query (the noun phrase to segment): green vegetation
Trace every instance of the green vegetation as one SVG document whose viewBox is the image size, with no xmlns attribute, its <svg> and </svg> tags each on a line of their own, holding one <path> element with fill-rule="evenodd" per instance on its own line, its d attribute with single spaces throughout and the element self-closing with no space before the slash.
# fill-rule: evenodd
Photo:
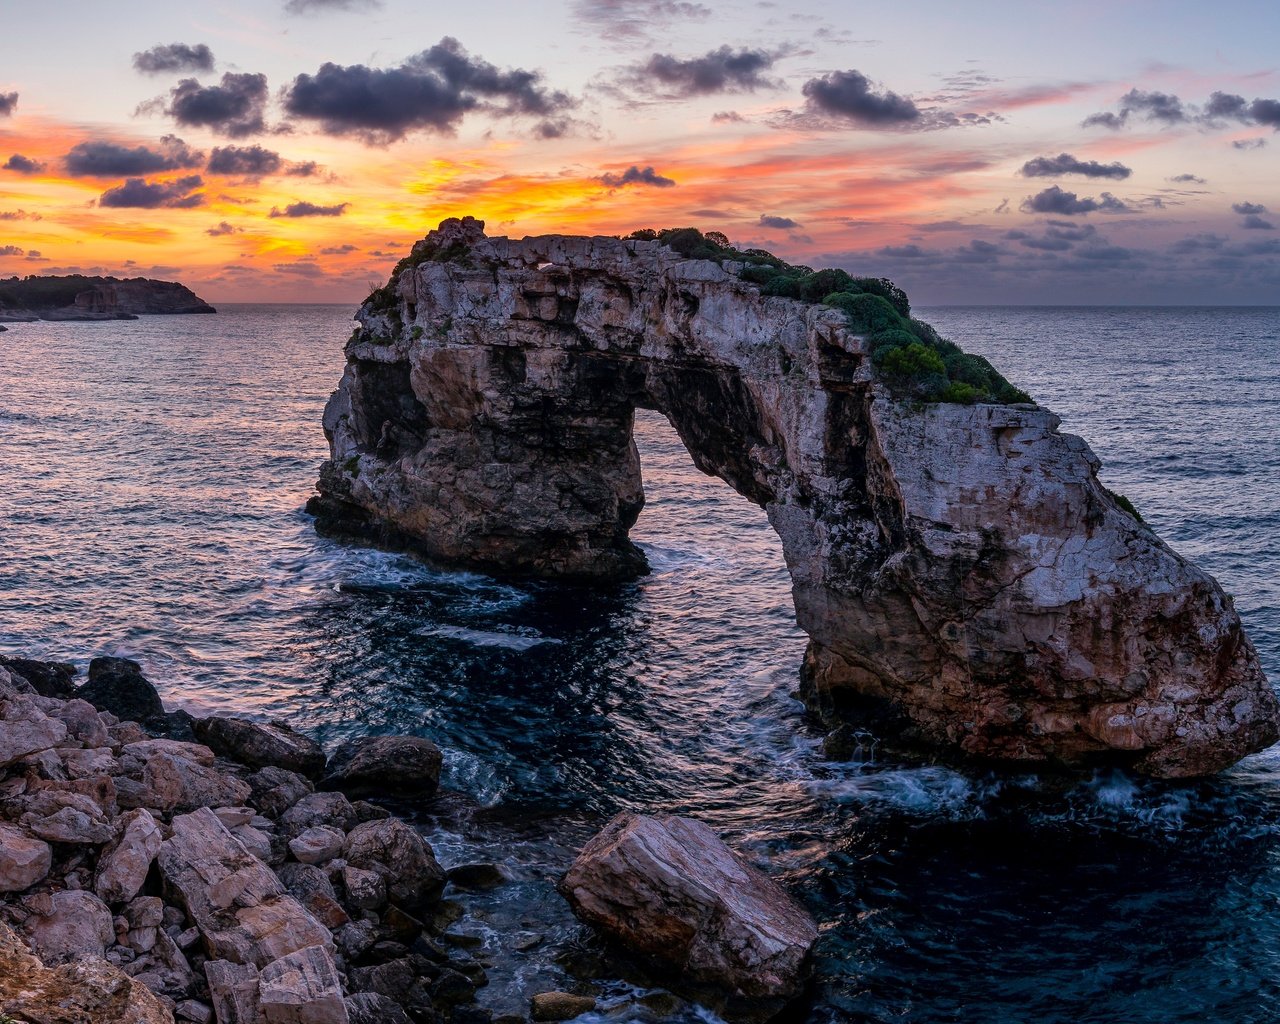
<svg viewBox="0 0 1280 1024">
<path fill-rule="evenodd" d="M 1030 403 L 1032 398 L 1005 379 L 984 357 L 964 353 L 957 345 L 941 337 L 930 325 L 911 317 L 908 296 L 891 281 L 883 278 L 857 278 L 837 268 L 815 270 L 806 266 L 793 266 L 763 249 L 736 249 L 721 232 L 701 232 L 695 228 L 678 228 L 659 231 L 648 229 L 634 232 L 626 238 L 661 242 L 687 258 L 743 263 L 738 276 L 760 287 L 761 295 L 785 297 L 829 306 L 844 312 L 852 330 L 868 338 L 877 375 L 896 395 L 925 401 L 964 404 L 991 402 L 1007 404 Z"/>
<path fill-rule="evenodd" d="M 465 243 L 457 242 L 445 247 L 439 247 L 422 242 L 415 245 L 413 251 L 396 265 L 387 284 L 373 289 L 364 304 L 370 307 L 371 312 L 391 313 L 398 310 L 397 286 L 402 274 L 426 262 L 464 262 L 471 251 Z M 398 333 L 401 326 L 398 322 L 394 325 Z"/>
<path fill-rule="evenodd" d="M 1145 523 L 1145 521 L 1132 502 L 1125 495 L 1115 492 L 1104 486 L 1104 490 L 1111 499 L 1123 510 L 1129 514 L 1139 522 Z"/>
<path fill-rule="evenodd" d="M 358 477 L 360 469 L 359 456 L 352 456 L 345 460 L 343 464 L 345 472 L 352 477 Z"/>
</svg>

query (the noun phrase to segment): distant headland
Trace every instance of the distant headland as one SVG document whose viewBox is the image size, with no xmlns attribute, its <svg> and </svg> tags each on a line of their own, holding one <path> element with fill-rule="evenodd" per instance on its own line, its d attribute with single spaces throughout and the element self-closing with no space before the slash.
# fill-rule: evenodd
<svg viewBox="0 0 1280 1024">
<path fill-rule="evenodd" d="M 0 279 L 0 323 L 42 320 L 57 321 L 89 321 L 137 319 L 139 315 L 212 314 L 217 311 L 181 283 L 140 278 L 124 279 L 71 275 Z"/>
</svg>

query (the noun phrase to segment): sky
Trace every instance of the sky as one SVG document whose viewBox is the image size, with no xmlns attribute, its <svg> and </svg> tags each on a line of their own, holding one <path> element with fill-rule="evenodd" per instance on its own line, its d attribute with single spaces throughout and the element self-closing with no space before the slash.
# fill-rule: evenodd
<svg viewBox="0 0 1280 1024">
<path fill-rule="evenodd" d="M 180 279 L 209 301 L 356 302 L 384 280 L 413 243 L 447 216 L 478 216 L 492 236 L 561 233 L 623 234 L 639 228 L 696 226 L 801 263 L 893 278 L 919 304 L 1280 304 L 1280 4 L 1252 0 L 1058 3 L 649 0 L 552 0 L 466 4 L 395 0 L 205 0 L 199 3 L 0 0 L 0 276 L 81 273 Z"/>
</svg>

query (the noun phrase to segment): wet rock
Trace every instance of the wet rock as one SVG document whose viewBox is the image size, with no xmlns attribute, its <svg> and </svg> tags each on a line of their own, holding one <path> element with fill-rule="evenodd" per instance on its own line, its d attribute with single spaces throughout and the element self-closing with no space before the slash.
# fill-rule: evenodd
<svg viewBox="0 0 1280 1024">
<path fill-rule="evenodd" d="M 430 989 L 432 1000 L 438 1004 L 452 1007 L 473 1001 L 476 994 L 476 983 L 464 973 L 447 968 L 442 968 L 432 983 Z"/>
<path fill-rule="evenodd" d="M 67 737 L 67 729 L 64 723 L 46 714 L 37 703 L 40 698 L 18 695 L 0 698 L 0 769 L 32 754 L 50 749 L 63 744 Z"/>
<path fill-rule="evenodd" d="M 52 849 L 47 843 L 30 835 L 26 830 L 7 824 L 0 824 L 0 893 L 19 892 L 27 889 L 47 876 L 52 865 Z"/>
<path fill-rule="evenodd" d="M 470 891 L 484 891 L 504 885 L 509 879 L 498 865 L 490 863 L 474 863 L 455 866 L 447 871 L 447 880 L 458 888 Z"/>
<path fill-rule="evenodd" d="M 84 956 L 103 957 L 107 946 L 114 941 L 115 931 L 110 910 L 96 897 L 87 891 L 66 890 L 27 898 L 23 906 L 32 911 L 23 928 L 40 958 L 47 964 L 58 964 Z"/>
<path fill-rule="evenodd" d="M 531 1013 L 533 1021 L 546 1022 L 554 1022 L 570 1020 L 585 1013 L 594 1011 L 596 1004 L 596 998 L 588 996 L 582 996 L 560 991 L 534 994 L 531 1000 Z"/>
<path fill-rule="evenodd" d="M 338 829 L 345 833 L 355 828 L 358 822 L 355 810 L 343 794 L 331 792 L 309 793 L 301 798 L 280 817 L 280 824 L 286 835 L 291 838 L 300 834 L 311 828 L 324 825 Z"/>
<path fill-rule="evenodd" d="M 172 1024 L 173 1016 L 161 1001 L 145 987 L 102 959 L 84 959 L 56 967 L 48 967 L 30 953 L 12 931 L 0 923 L 0 1006 L 11 1019 L 40 1024 Z"/>
<path fill-rule="evenodd" d="M 342 852 L 346 838 L 343 832 L 329 826 L 319 825 L 308 828 L 289 841 L 289 849 L 297 860 L 303 864 L 314 865 L 332 860 Z"/>
<path fill-rule="evenodd" d="M 815 923 L 803 908 L 771 880 L 732 851 L 703 823 L 677 817 L 622 814 L 613 819 L 581 852 L 561 882 L 560 889 L 578 916 L 634 951 L 645 954 L 696 981 L 722 986 L 733 996 L 784 1001 L 798 994 L 803 984 L 807 957 L 818 935 Z"/>
<path fill-rule="evenodd" d="M 325 756 L 321 747 L 313 740 L 280 722 L 256 722 L 236 717 L 212 717 L 197 720 L 194 727 L 196 736 L 219 754 L 255 768 L 275 767 L 317 779 L 325 770 Z"/>
<path fill-rule="evenodd" d="M 0 656 L 0 665 L 22 677 L 40 696 L 64 699 L 72 697 L 76 688 L 74 680 L 78 670 L 71 663 L 47 662 L 24 658 Z"/>
<path fill-rule="evenodd" d="M 139 663 L 124 658 L 100 657 L 92 660 L 89 668 L 88 681 L 75 695 L 80 699 L 86 701 L 101 711 L 109 711 L 121 720 L 145 724 L 164 716 L 164 708 L 156 688 L 143 677 Z"/>
<path fill-rule="evenodd" d="M 437 791 L 442 761 L 441 751 L 435 744 L 425 738 L 410 736 L 380 736 L 362 738 L 342 744 L 335 752 L 329 763 L 328 772 L 322 784 L 323 788 L 339 790 L 351 795 L 372 796 L 429 796 Z"/>
<path fill-rule="evenodd" d="M 163 840 L 158 823 L 146 809 L 135 809 L 122 815 L 116 824 L 116 840 L 104 851 L 99 860 L 94 887 L 99 896 L 110 904 L 132 900 L 142 888 L 151 866 L 160 850 Z"/>
<path fill-rule="evenodd" d="M 375 992 L 360 992 L 346 997 L 345 1001 L 350 1024 L 412 1024 L 411 1019 L 397 1003 L 385 996 Z"/>
<path fill-rule="evenodd" d="M 349 1020 L 337 971 L 329 951 L 313 945 L 284 956 L 261 968 L 259 985 L 259 1004 L 266 1024 L 348 1024 Z"/>
<path fill-rule="evenodd" d="M 425 911 L 438 900 L 445 882 L 445 876 L 430 847 L 419 834 L 398 818 L 362 823 L 348 834 L 344 850 L 344 858 L 351 866 L 377 872 L 384 878 L 389 899 L 411 914 Z"/>
</svg>

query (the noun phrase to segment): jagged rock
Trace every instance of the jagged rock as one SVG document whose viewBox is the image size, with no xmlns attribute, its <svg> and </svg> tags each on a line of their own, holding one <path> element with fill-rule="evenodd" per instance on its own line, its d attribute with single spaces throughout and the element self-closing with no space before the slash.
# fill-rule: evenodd
<svg viewBox="0 0 1280 1024">
<path fill-rule="evenodd" d="M 122 806 L 145 807 L 168 811 L 184 811 L 216 805 L 221 806 L 244 803 L 251 794 L 250 786 L 245 782 L 197 760 L 167 752 L 169 745 L 207 752 L 207 748 L 165 740 L 155 740 L 130 745 L 124 749 L 124 754 L 132 754 L 135 759 L 144 758 L 139 788 L 128 793 L 120 787 L 119 799 Z M 212 753 L 208 752 L 208 760 L 212 762 Z"/>
<path fill-rule="evenodd" d="M 559 885 L 577 915 L 631 949 L 651 957 L 694 980 L 724 986 L 732 995 L 767 1000 L 785 1000 L 797 995 L 802 986 L 807 956 L 817 938 L 817 926 L 807 912 L 775 883 L 734 853 L 703 823 L 679 817 L 620 814 L 585 846 Z"/>
<path fill-rule="evenodd" d="M 175 1011 L 176 1019 L 190 1021 L 194 1024 L 211 1024 L 214 1020 L 214 1014 L 212 1009 L 208 1004 L 195 1000 L 184 1000 L 176 1004 Z"/>
<path fill-rule="evenodd" d="M 910 741 L 984 759 L 1077 765 L 1118 764 L 1167 778 L 1214 772 L 1280 736 L 1280 708 L 1229 598 L 1211 578 L 1178 555 L 1118 503 L 1098 479 L 1099 462 L 1081 439 L 1058 432 L 1059 418 L 1033 405 L 951 404 L 900 399 L 877 377 L 867 341 L 837 309 L 771 296 L 713 261 L 685 259 L 659 242 L 579 237 L 487 238 L 480 221 L 450 219 L 418 245 L 390 288 L 362 307 L 342 382 L 324 412 L 331 450 L 311 506 L 319 528 L 390 539 L 443 563 L 508 574 L 614 579 L 644 572 L 644 556 L 627 538 L 643 504 L 640 462 L 631 436 L 635 407 L 656 408 L 672 422 L 698 465 L 765 509 L 782 542 L 800 625 L 811 639 L 804 684 L 815 704 L 845 703 Z"/>
<path fill-rule="evenodd" d="M 348 904 L 355 908 L 365 910 L 376 910 L 386 903 L 386 884 L 383 876 L 376 871 L 368 870 L 348 864 L 342 868 L 342 878 Z"/>
<path fill-rule="evenodd" d="M 321 947 L 311 946 L 286 955 L 265 966 L 260 973 L 259 1002 L 266 1024 L 348 1024 L 349 1020 L 337 971 L 330 953 Z"/>
<path fill-rule="evenodd" d="M 397 1003 L 385 996 L 374 992 L 363 992 L 345 997 L 345 1001 L 350 1024 L 411 1024 L 411 1019 Z"/>
<path fill-rule="evenodd" d="M 390 794 L 409 796 L 425 796 L 433 794 L 438 789 L 442 760 L 441 751 L 435 744 L 425 738 L 410 736 L 381 736 L 363 738 L 343 743 L 335 752 L 329 763 L 328 773 L 323 782 L 324 788 L 341 790 L 349 795 L 376 796 Z"/>
<path fill-rule="evenodd" d="M 334 792 L 318 792 L 305 794 L 280 816 L 280 825 L 290 839 L 313 827 L 324 825 L 333 827 L 345 833 L 351 831 L 358 823 L 358 817 L 353 807 L 343 794 Z"/>
<path fill-rule="evenodd" d="M 157 689 L 143 677 L 139 663 L 124 658 L 100 657 L 91 660 L 87 682 L 77 693 L 77 697 L 88 702 L 100 711 L 109 711 L 123 721 L 146 723 L 159 719 L 165 714 Z"/>
<path fill-rule="evenodd" d="M 0 698 L 0 769 L 28 756 L 64 744 L 68 731 L 64 723 L 46 714 L 36 702 L 42 698 L 20 695 Z"/>
<path fill-rule="evenodd" d="M 262 1024 L 263 1019 L 259 1003 L 259 971 L 251 964 L 241 964 L 220 960 L 211 960 L 205 963 L 205 972 L 215 1017 L 219 1024 Z"/>
<path fill-rule="evenodd" d="M 240 825 L 230 831 L 252 855 L 269 864 L 274 864 L 284 859 L 283 847 L 278 851 L 269 835 L 250 825 Z"/>
<path fill-rule="evenodd" d="M 312 783 L 297 773 L 278 768 L 268 767 L 250 776 L 249 781 L 253 803 L 265 814 L 277 819 L 305 796 L 315 791 Z"/>
<path fill-rule="evenodd" d="M 375 871 L 383 877 L 389 899 L 411 914 L 422 912 L 438 900 L 445 882 L 445 876 L 430 847 L 420 835 L 397 818 L 361 823 L 348 834 L 343 856 L 352 867 Z"/>
<path fill-rule="evenodd" d="M 344 833 L 332 827 L 320 825 L 308 828 L 289 842 L 289 849 L 297 860 L 304 864 L 313 865 L 323 863 L 332 860 L 342 852 L 345 839 Z"/>
<path fill-rule="evenodd" d="M 77 673 L 75 666 L 69 663 L 47 662 L 24 658 L 0 656 L 0 665 L 22 677 L 40 696 L 64 699 L 72 697 L 75 692 L 74 679 Z"/>
<path fill-rule="evenodd" d="M 109 735 L 107 727 L 101 720 L 99 712 L 92 704 L 80 699 L 71 699 L 62 704 L 55 715 L 67 726 L 69 737 L 82 747 L 89 748 L 105 747 L 109 742 Z"/>
<path fill-rule="evenodd" d="M 72 780 L 110 777 L 120 772 L 120 767 L 109 745 L 84 749 L 60 749 L 59 752 L 67 775 Z"/>
<path fill-rule="evenodd" d="M 99 813 L 90 813 L 81 808 L 73 806 L 64 806 L 44 817 L 29 813 L 22 816 L 22 822 L 33 834 L 49 842 L 99 845 L 107 842 L 113 837 L 113 830 L 109 822 Z"/>
<path fill-rule="evenodd" d="M 212 808 L 215 815 L 224 826 L 230 830 L 251 823 L 257 815 L 256 811 L 251 806 L 243 806 L 239 807 L 218 807 Z"/>
<path fill-rule="evenodd" d="M 105 904 L 91 893 L 79 890 L 65 890 L 27 898 L 23 905 L 33 913 L 25 923 L 25 931 L 40 958 L 47 964 L 61 963 L 84 956 L 103 957 L 107 946 L 114 941 L 115 933 L 111 914 Z"/>
<path fill-rule="evenodd" d="M 172 837 L 163 844 L 158 859 L 161 874 L 200 931 L 212 958 L 260 966 L 309 945 L 331 945 L 331 935 L 286 890 L 270 868 L 248 852 L 206 807 L 174 819 Z"/>
<path fill-rule="evenodd" d="M 349 972 L 351 987 L 358 992 L 376 994 L 403 1007 L 418 1019 L 430 1019 L 434 1006 L 434 1001 L 428 989 L 428 979 L 439 973 L 425 958 L 415 955 L 406 955 L 373 966 L 354 968 Z"/>
<path fill-rule="evenodd" d="M 151 866 L 159 852 L 163 841 L 159 826 L 147 809 L 136 809 L 124 813 L 116 824 L 117 839 L 100 857 L 94 884 L 95 892 L 108 903 L 117 903 L 132 900 L 141 890 Z"/>
<path fill-rule="evenodd" d="M 0 824 L 0 893 L 23 891 L 45 878 L 49 873 L 52 863 L 52 849 L 47 843 L 35 838 L 23 829 L 7 824 Z"/>
<path fill-rule="evenodd" d="M 555 991 L 536 994 L 531 998 L 531 1013 L 533 1021 L 542 1022 L 554 1022 L 570 1020 L 585 1013 L 592 1012 L 597 1005 L 594 997 L 575 995 L 567 992 Z"/>
<path fill-rule="evenodd" d="M 282 723 L 272 722 L 260 723 L 237 717 L 212 717 L 197 720 L 194 727 L 196 736 L 219 754 L 256 768 L 276 767 L 314 778 L 324 773 L 326 756 L 318 743 Z"/>
<path fill-rule="evenodd" d="M 142 984 L 138 983 L 103 959 L 84 959 L 54 968 L 47 967 L 31 954 L 9 928 L 0 923 L 0 1006 L 10 1018 L 36 1024 L 173 1024 L 173 1016 L 161 1001 Z"/>
<path fill-rule="evenodd" d="M 333 884 L 322 870 L 312 865 L 303 863 L 286 863 L 277 870 L 277 875 L 288 890 L 314 917 L 332 931 L 341 928 L 351 920 L 338 900 Z"/>
</svg>

